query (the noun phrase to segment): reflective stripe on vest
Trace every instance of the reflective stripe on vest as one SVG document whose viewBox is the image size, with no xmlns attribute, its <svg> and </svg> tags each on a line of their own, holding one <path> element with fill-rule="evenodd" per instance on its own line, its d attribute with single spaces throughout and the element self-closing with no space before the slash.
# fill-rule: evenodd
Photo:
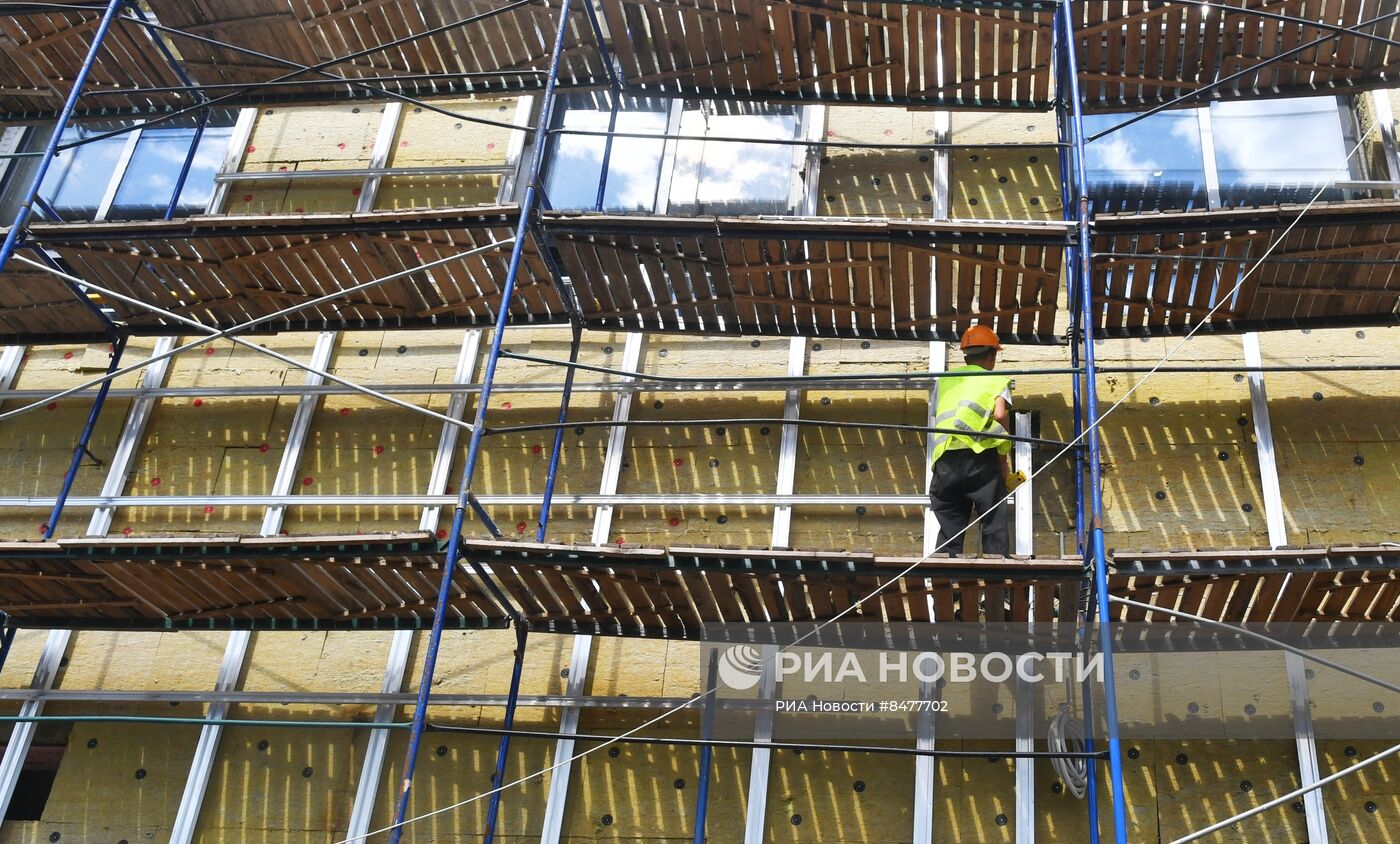
<svg viewBox="0 0 1400 844">
<path fill-rule="evenodd" d="M 1010 379 L 995 374 L 970 377 L 946 377 L 940 380 L 938 388 L 938 399 L 933 427 L 951 429 L 966 433 L 933 433 L 933 461 L 937 461 L 947 450 L 966 448 L 976 453 L 992 449 L 1004 454 L 1011 451 L 1012 441 L 996 437 L 986 437 L 981 434 L 1006 434 L 1006 429 L 992 418 L 996 401 L 1009 387 Z M 949 371 L 953 373 L 965 371 L 981 371 L 978 367 L 968 365 Z"/>
</svg>

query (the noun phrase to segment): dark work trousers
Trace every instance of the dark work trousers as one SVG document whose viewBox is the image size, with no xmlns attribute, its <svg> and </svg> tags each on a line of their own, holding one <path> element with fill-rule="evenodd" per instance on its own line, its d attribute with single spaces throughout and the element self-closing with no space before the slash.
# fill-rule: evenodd
<svg viewBox="0 0 1400 844">
<path fill-rule="evenodd" d="M 984 555 L 1009 555 L 1008 513 L 999 503 L 1008 495 L 996 451 L 991 449 L 976 454 L 971 449 L 957 449 L 943 453 L 934 465 L 930 492 L 931 506 L 939 524 L 939 552 L 957 556 L 963 553 L 965 531 L 970 523 L 974 506 L 978 514 L 991 513 L 979 522 L 982 530 L 982 551 Z"/>
</svg>

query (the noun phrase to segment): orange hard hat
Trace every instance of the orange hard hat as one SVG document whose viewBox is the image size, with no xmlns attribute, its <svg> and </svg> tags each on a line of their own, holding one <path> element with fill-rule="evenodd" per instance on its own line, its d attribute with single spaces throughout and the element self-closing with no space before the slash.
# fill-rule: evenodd
<svg viewBox="0 0 1400 844">
<path fill-rule="evenodd" d="M 962 336 L 960 348 L 964 350 L 974 347 L 990 347 L 1000 350 L 1002 346 L 995 332 L 990 328 L 981 324 L 977 324 L 970 327 Z"/>
</svg>

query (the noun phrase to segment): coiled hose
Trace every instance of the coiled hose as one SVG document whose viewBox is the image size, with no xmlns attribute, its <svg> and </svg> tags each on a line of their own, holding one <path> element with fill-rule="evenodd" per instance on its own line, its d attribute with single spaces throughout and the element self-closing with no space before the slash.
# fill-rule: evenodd
<svg viewBox="0 0 1400 844">
<path fill-rule="evenodd" d="M 1082 723 L 1063 708 L 1050 723 L 1047 735 L 1047 748 L 1054 753 L 1082 753 L 1085 749 L 1085 729 Z M 1075 798 L 1083 799 L 1087 789 L 1089 759 L 1082 757 L 1053 757 L 1051 761 L 1052 768 L 1063 781 L 1067 789 Z"/>
</svg>

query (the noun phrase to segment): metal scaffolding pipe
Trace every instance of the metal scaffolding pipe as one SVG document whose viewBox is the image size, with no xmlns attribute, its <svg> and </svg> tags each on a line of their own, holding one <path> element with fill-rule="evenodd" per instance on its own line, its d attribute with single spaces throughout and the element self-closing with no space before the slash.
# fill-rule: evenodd
<svg viewBox="0 0 1400 844">
<path fill-rule="evenodd" d="M 1083 759 L 1102 758 L 1103 754 L 1074 751 L 996 751 L 906 747 L 895 745 L 860 745 L 816 742 L 735 740 L 655 736 L 566 733 L 532 730 L 507 730 L 489 727 L 429 724 L 428 731 L 492 736 L 506 732 L 518 738 L 548 740 L 567 738 L 583 742 L 627 743 L 687 747 L 705 747 L 739 749 L 756 749 L 836 752 L 955 758 L 982 758 Z M 678 709 L 693 704 L 695 698 L 680 702 Z"/>
<path fill-rule="evenodd" d="M 1024 375 L 1060 375 L 1083 371 L 1077 368 L 1060 367 L 1012 370 L 1001 369 L 994 373 L 982 369 L 933 373 L 884 373 L 770 376 L 757 378 L 718 379 L 714 377 L 649 374 L 642 372 L 514 352 L 504 351 L 501 356 L 513 359 L 634 379 L 683 384 L 731 381 L 736 384 L 774 384 L 783 389 L 809 382 L 837 382 L 856 379 L 885 379 L 903 382 L 931 383 L 939 379 L 948 378 Z"/>
<path fill-rule="evenodd" d="M 494 770 L 491 780 L 492 793 L 489 802 L 484 835 L 484 844 L 491 844 L 495 840 L 506 769 L 511 736 L 518 702 L 527 642 L 528 628 L 518 621 L 515 625 L 516 643 L 507 701 Z"/>
<path fill-rule="evenodd" d="M 962 149 L 982 149 L 986 148 L 1003 149 L 1061 147 L 1061 143 L 1029 142 L 946 143 L 903 144 L 899 143 L 814 140 L 795 138 L 754 138 L 638 132 L 629 131 L 595 130 L 559 127 L 548 130 L 547 134 L 555 135 L 671 141 L 687 141 L 713 143 L 734 143 L 776 146 L 796 146 L 821 149 L 861 149 L 899 151 L 938 151 Z"/>
<path fill-rule="evenodd" d="M 104 381 L 96 397 L 83 429 L 75 446 L 71 460 L 63 479 L 61 488 L 47 522 L 41 526 L 40 533 L 46 539 L 53 539 L 57 534 L 58 525 L 84 456 L 89 454 L 89 445 L 105 403 L 112 381 Z M 127 335 L 118 335 L 112 345 L 107 373 L 111 373 L 118 369 L 128 341 Z"/>
<path fill-rule="evenodd" d="M 483 377 L 483 386 L 477 405 L 456 505 L 427 648 L 419 683 L 419 689 L 403 771 L 403 779 L 390 837 L 390 844 L 400 844 L 411 795 L 412 781 L 427 715 L 434 672 L 443 631 L 453 575 L 456 569 L 465 518 L 485 427 L 485 420 L 496 369 L 501 356 L 503 336 L 507 326 L 511 302 L 536 199 L 538 180 L 544 157 L 544 143 L 536 143 L 527 173 L 526 188 L 520 204 L 518 225 L 506 274 L 501 286 L 500 306 Z M 567 34 L 571 0 L 561 0 L 559 18 L 538 119 L 539 125 L 548 125 L 552 118 L 557 78 Z M 504 783 L 492 787 L 498 794 Z"/>
<path fill-rule="evenodd" d="M 536 542 L 544 542 L 548 526 L 563 444 L 564 431 L 567 426 L 567 417 L 574 384 L 574 368 L 569 368 L 561 395 L 561 401 L 558 419 L 559 426 L 556 430 L 552 446 L 548 472 L 542 498 L 540 515 L 537 522 Z M 582 331 L 581 326 L 575 325 L 573 329 L 570 350 L 570 363 L 576 362 L 580 351 Z"/>
<path fill-rule="evenodd" d="M 626 422 L 607 420 L 576 421 L 572 423 L 542 423 L 491 428 L 484 431 L 484 435 L 501 435 L 534 431 L 558 430 L 564 427 L 585 428 L 607 428 L 632 426 L 647 427 L 673 427 L 723 425 L 727 426 L 790 425 L 868 430 L 893 430 L 929 434 L 947 433 L 954 434 L 964 433 L 963 429 L 891 423 L 804 419 L 790 420 L 780 417 L 724 417 L 665 420 L 634 420 Z M 1079 448 L 1076 443 L 1040 438 L 990 432 L 979 432 L 978 437 L 1029 443 L 1040 446 L 1058 449 Z"/>
<path fill-rule="evenodd" d="M 713 733 L 715 714 L 715 701 L 718 685 L 718 649 L 712 649 L 710 655 L 704 697 L 705 701 L 702 724 L 702 738 L 706 741 L 701 747 L 696 804 L 696 817 L 692 844 L 705 844 L 705 833 L 708 810 L 709 794 L 713 763 Z"/>
<path fill-rule="evenodd" d="M 1379 762 L 1400 753 L 1400 743 L 1385 750 L 1305 786 L 1299 788 L 1175 840 L 1170 844 L 1187 844 L 1227 828 L 1245 819 L 1277 807 L 1286 805 L 1303 796 Z"/>
<path fill-rule="evenodd" d="M 1063 24 L 1063 39 L 1060 45 L 1063 51 L 1068 90 L 1060 93 L 1069 97 L 1075 183 L 1078 190 L 1078 270 L 1083 321 L 1081 335 L 1084 350 L 1085 384 L 1084 390 L 1090 483 L 1088 504 L 1083 508 L 1091 519 L 1087 560 L 1092 556 L 1092 573 L 1099 607 L 1102 611 L 1108 605 L 1107 560 L 1102 521 L 1103 515 L 1101 449 L 1094 341 L 1091 221 L 1081 95 L 1079 90 L 1075 34 L 1071 14 L 1075 7 L 1074 0 L 1066 0 L 1058 11 Z M 1113 806 L 1115 839 L 1118 844 L 1127 844 L 1127 820 L 1123 778 L 1122 750 L 1119 736 L 1112 638 L 1107 612 L 1100 612 L 1098 621 L 1099 645 L 1105 663 L 1104 702 Z"/>
<path fill-rule="evenodd" d="M 1071 283 L 1065 288 L 1069 323 L 1068 342 L 1072 372 L 1072 433 L 1074 442 L 1080 442 L 1084 428 L 1083 382 L 1080 351 L 1081 319 L 1079 305 L 1079 287 Z M 1082 559 L 1086 549 L 1086 526 L 1084 476 L 1084 449 L 1074 449 L 1075 548 Z M 1097 784 L 1098 774 L 1096 764 L 1085 764 L 1085 791 L 1089 844 L 1100 844 Z M 1061 181 L 1062 214 L 1067 223 L 1075 222 L 1073 173 L 1067 155 L 1061 154 L 1058 158 Z M 1086 752 L 1094 753 L 1092 730 L 1092 695 L 1087 677 L 1081 690 L 1084 730 L 1083 746 Z M 1062 96 L 1057 98 L 1056 111 L 1057 139 L 1067 146 L 1072 135 Z M 1062 92 L 1068 89 L 1064 62 L 1060 61 L 1059 43 L 1064 36 L 1056 25 L 1053 35 L 1056 45 L 1053 52 L 1056 57 L 1056 90 Z M 1066 248 L 1070 266 L 1076 265 L 1078 248 L 1070 243 Z M 1082 647 L 1084 614 L 1078 620 L 1079 643 Z M 1084 613 L 1088 607 L 1081 607 L 1079 613 Z M 1071 42 L 1067 49 L 1075 49 Z"/>
<path fill-rule="evenodd" d="M 376 723 L 353 720 L 336 721 L 312 720 L 289 720 L 284 718 L 250 719 L 118 715 L 78 715 L 60 714 L 56 715 L 12 716 L 0 716 L 0 723 L 112 723 L 178 725 L 205 725 L 243 727 L 356 729 L 406 729 L 410 726 L 408 722 Z"/>
</svg>

